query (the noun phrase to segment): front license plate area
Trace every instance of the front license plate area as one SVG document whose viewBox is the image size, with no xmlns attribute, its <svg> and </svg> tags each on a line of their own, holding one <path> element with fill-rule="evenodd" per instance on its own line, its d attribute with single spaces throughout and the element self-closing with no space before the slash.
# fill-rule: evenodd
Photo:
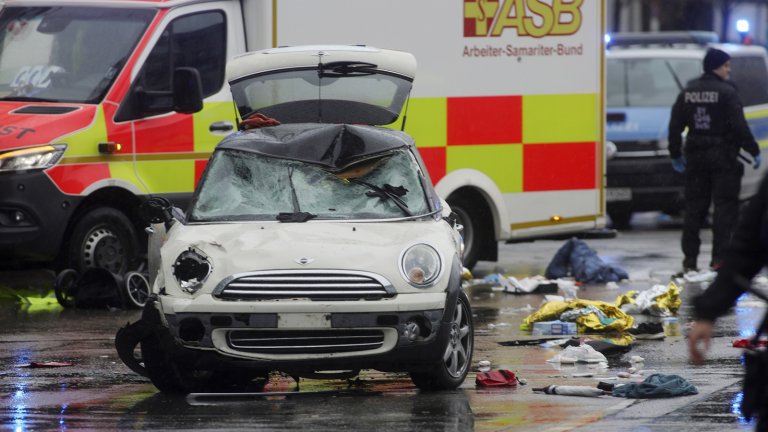
<svg viewBox="0 0 768 432">
<path fill-rule="evenodd" d="M 282 313 L 278 315 L 278 328 L 331 328 L 331 315 L 327 313 Z"/>
</svg>

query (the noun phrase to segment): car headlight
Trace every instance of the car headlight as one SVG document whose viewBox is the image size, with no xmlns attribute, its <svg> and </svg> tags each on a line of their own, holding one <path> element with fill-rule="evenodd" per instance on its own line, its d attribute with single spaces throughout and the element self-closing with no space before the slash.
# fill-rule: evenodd
<svg viewBox="0 0 768 432">
<path fill-rule="evenodd" d="M 401 258 L 401 271 L 404 278 L 412 285 L 416 287 L 423 288 L 433 284 L 440 274 L 442 262 L 439 255 L 434 248 L 426 244 L 417 244 L 406 249 Z"/>
<path fill-rule="evenodd" d="M 609 160 L 613 158 L 617 152 L 617 147 L 615 143 L 611 141 L 606 141 L 605 144 L 606 158 Z"/>
<path fill-rule="evenodd" d="M 0 154 L 0 172 L 29 170 L 49 168 L 57 163 L 66 149 L 66 145 L 47 145 L 43 146 L 27 148 L 8 152 Z"/>
<path fill-rule="evenodd" d="M 173 264 L 173 274 L 183 290 L 189 293 L 193 293 L 199 290 L 212 271 L 212 267 L 207 258 L 192 248 L 181 253 Z"/>
</svg>

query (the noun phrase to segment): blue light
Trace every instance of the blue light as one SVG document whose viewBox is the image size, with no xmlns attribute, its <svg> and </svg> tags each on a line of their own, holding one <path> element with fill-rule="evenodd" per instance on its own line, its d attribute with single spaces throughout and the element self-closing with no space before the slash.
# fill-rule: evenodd
<svg viewBox="0 0 768 432">
<path fill-rule="evenodd" d="M 744 19 L 738 19 L 736 23 L 736 27 L 738 32 L 741 33 L 748 33 L 749 31 L 750 25 L 748 20 Z"/>
<path fill-rule="evenodd" d="M 606 45 L 610 44 L 610 43 L 612 39 L 610 35 L 606 33 L 604 36 L 604 40 Z"/>
</svg>

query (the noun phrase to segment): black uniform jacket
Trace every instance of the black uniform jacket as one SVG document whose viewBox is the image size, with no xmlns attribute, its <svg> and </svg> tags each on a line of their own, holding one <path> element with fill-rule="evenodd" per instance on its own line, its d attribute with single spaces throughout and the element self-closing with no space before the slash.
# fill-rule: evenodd
<svg viewBox="0 0 768 432">
<path fill-rule="evenodd" d="M 669 150 L 671 158 L 676 159 L 682 155 L 682 134 L 687 126 L 688 130 L 685 146 L 685 153 L 710 150 L 715 146 L 722 151 L 721 155 L 735 161 L 740 148 L 744 148 L 749 153 L 754 156 L 759 154 L 759 148 L 751 133 L 743 113 L 743 108 L 734 85 L 711 73 L 705 73 L 699 78 L 692 80 L 678 96 L 672 108 L 669 126 Z"/>
<path fill-rule="evenodd" d="M 762 181 L 759 191 L 750 201 L 740 216 L 732 241 L 713 284 L 709 286 L 707 290 L 693 300 L 695 318 L 713 321 L 718 317 L 726 313 L 735 303 L 738 297 L 745 292 L 752 279 L 768 261 L 768 175 Z"/>
</svg>

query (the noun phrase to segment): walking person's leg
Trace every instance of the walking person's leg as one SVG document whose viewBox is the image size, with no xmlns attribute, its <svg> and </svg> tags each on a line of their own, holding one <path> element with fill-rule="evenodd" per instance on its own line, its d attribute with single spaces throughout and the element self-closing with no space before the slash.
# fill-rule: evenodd
<svg viewBox="0 0 768 432">
<path fill-rule="evenodd" d="M 705 170 L 696 170 L 689 166 L 689 170 L 686 173 L 684 189 L 685 203 L 685 212 L 681 243 L 684 256 L 683 267 L 683 271 L 698 269 L 697 260 L 701 245 L 700 232 L 706 218 L 710 204 L 712 195 L 712 183 L 710 173 Z"/>
<path fill-rule="evenodd" d="M 714 204 L 713 224 L 712 227 L 713 235 L 712 254 L 710 266 L 716 269 L 719 265 L 724 256 L 725 250 L 730 243 L 735 225 L 738 218 L 739 204 L 739 196 L 742 176 L 740 171 L 736 170 L 728 170 L 714 173 L 713 178 L 713 192 L 712 197 Z"/>
</svg>

